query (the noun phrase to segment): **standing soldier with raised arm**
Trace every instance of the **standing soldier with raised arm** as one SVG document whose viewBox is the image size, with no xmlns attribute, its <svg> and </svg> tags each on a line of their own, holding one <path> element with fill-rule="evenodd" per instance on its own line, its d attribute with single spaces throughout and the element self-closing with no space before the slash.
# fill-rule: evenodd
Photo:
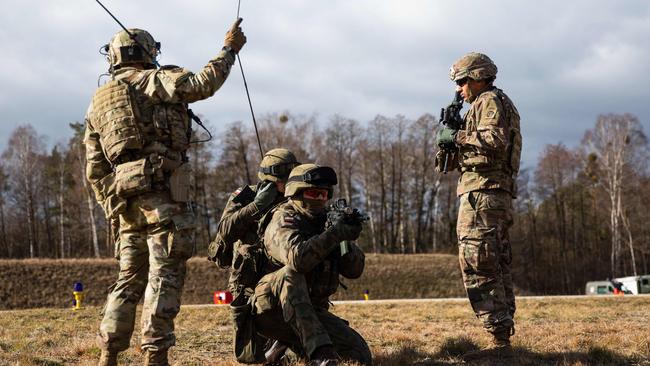
<svg viewBox="0 0 650 366">
<path fill-rule="evenodd" d="M 470 360 L 491 356 L 502 357 L 513 357 L 510 338 L 514 333 L 515 302 L 510 267 L 512 258 L 508 231 L 512 223 L 512 199 L 517 196 L 516 180 L 519 168 L 521 148 L 520 117 L 513 103 L 505 93 L 493 85 L 497 72 L 497 67 L 488 56 L 480 53 L 469 53 L 458 60 L 451 68 L 450 75 L 465 102 L 472 103 L 463 120 L 465 125 L 458 131 L 445 126 L 439 131 L 437 139 L 439 147 L 456 147 L 457 151 L 450 167 L 460 169 L 461 175 L 458 183 L 457 194 L 460 198 L 457 226 L 460 265 L 467 294 L 476 316 L 482 320 L 484 328 L 493 335 L 493 348 L 467 353 L 463 358 Z M 444 153 L 441 149 L 436 158 L 436 164 L 440 169 L 444 163 Z"/>
<path fill-rule="evenodd" d="M 147 31 L 136 29 L 118 32 L 106 46 L 112 79 L 96 90 L 86 116 L 85 138 L 88 179 L 107 217 L 119 231 L 116 252 L 120 262 L 120 271 L 116 283 L 110 287 L 99 331 L 100 365 L 116 365 L 118 353 L 128 348 L 134 327 L 136 306 L 144 294 L 141 347 L 145 354 L 144 365 L 168 365 L 168 349 L 175 344 L 174 319 L 179 311 L 187 260 L 193 253 L 195 220 L 190 201 L 190 168 L 186 152 L 189 146 L 192 130 L 188 103 L 211 97 L 226 80 L 237 54 L 246 42 L 239 19 L 226 34 L 224 48 L 197 74 L 176 66 L 155 67 L 160 46 Z"/>
</svg>

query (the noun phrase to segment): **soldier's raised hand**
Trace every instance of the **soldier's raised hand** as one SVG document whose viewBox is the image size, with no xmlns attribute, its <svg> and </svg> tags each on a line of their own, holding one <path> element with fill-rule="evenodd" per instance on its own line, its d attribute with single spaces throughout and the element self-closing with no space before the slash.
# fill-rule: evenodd
<svg viewBox="0 0 650 366">
<path fill-rule="evenodd" d="M 238 18 L 228 31 L 225 36 L 224 45 L 231 48 L 235 53 L 238 53 L 247 41 L 246 37 L 241 29 L 240 25 L 243 20 L 242 18 Z"/>
<path fill-rule="evenodd" d="M 254 202 L 258 210 L 261 211 L 265 209 L 269 206 L 274 202 L 276 198 L 278 193 L 277 188 L 274 182 L 266 181 L 258 189 L 255 197 Z"/>
</svg>

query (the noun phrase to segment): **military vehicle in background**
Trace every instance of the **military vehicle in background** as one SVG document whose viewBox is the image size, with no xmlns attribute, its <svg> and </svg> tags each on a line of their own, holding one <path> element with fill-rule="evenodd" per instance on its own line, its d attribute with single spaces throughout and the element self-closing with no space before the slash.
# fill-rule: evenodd
<svg viewBox="0 0 650 366">
<path fill-rule="evenodd" d="M 597 295 L 622 294 L 650 294 L 650 275 L 642 275 L 640 276 L 631 276 L 602 281 L 593 281 L 587 282 L 585 289 L 585 295 Z"/>
</svg>

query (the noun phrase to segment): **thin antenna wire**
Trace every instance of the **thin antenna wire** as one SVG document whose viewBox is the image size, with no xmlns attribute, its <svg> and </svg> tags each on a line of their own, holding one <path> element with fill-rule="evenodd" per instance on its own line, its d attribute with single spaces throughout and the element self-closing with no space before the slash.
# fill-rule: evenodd
<svg viewBox="0 0 650 366">
<path fill-rule="evenodd" d="M 257 140 L 261 158 L 263 159 L 264 155 L 263 149 L 262 147 L 260 138 L 256 121 L 248 88 L 246 79 L 245 77 L 243 68 L 239 54 L 237 54 L 237 58 L 240 69 L 244 84 L 249 105 L 250 110 L 252 117 Z M 239 19 L 241 0 L 238 0 L 237 13 L 236 19 Z"/>
</svg>

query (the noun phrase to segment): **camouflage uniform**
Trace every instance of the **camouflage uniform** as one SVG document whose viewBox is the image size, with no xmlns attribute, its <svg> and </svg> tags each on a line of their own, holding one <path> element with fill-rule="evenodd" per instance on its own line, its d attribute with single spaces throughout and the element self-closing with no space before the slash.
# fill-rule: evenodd
<svg viewBox="0 0 650 366">
<path fill-rule="evenodd" d="M 293 167 L 299 164 L 296 159 L 294 154 L 285 148 L 277 148 L 269 151 L 264 155 L 258 173 L 260 184 L 240 187 L 232 193 L 223 211 L 214 240 L 210 244 L 208 251 L 208 259 L 214 261 L 220 268 L 232 268 L 229 283 L 229 290 L 236 298 L 247 286 L 242 283 L 239 271 L 243 258 L 252 247 L 257 245 L 260 241 L 258 230 L 258 220 L 272 207 L 286 200 L 282 194 L 277 194 L 277 187 L 273 190 L 275 197 L 268 201 L 268 206 L 259 207 L 255 200 L 259 188 L 265 184 L 285 183 L 289 173 Z M 248 297 L 252 294 L 253 285 L 248 290 Z"/>
<path fill-rule="evenodd" d="M 191 127 L 187 104 L 210 97 L 222 86 L 235 60 L 233 51 L 223 50 L 197 74 L 176 66 L 142 68 L 125 66 L 111 70 L 114 78 L 96 91 L 87 113 L 85 137 L 88 179 L 91 183 L 99 202 L 110 220 L 119 219 L 119 239 L 116 245 L 120 263 L 120 271 L 116 283 L 110 287 L 100 327 L 100 347 L 114 354 L 128 348 L 133 330 L 136 306 L 144 293 L 144 304 L 142 318 L 142 349 L 153 352 L 164 351 L 175 344 L 173 321 L 179 310 L 186 269 L 186 260 L 192 255 L 195 217 L 189 208 L 189 169 L 186 153 L 190 141 Z M 131 29 L 137 36 L 147 47 L 153 40 L 147 32 Z M 121 32 L 114 37 L 114 42 L 128 42 L 129 37 Z"/>
<path fill-rule="evenodd" d="M 329 297 L 336 292 L 340 284 L 339 275 L 348 278 L 358 278 L 362 273 L 364 266 L 364 253 L 354 244 L 350 242 L 349 253 L 343 256 L 339 254 L 339 240 L 333 230 L 325 229 L 326 215 L 310 218 L 298 212 L 293 202 L 289 201 L 275 208 L 264 235 L 264 246 L 273 272 L 266 275 L 259 281 L 252 300 L 255 328 L 262 335 L 291 345 L 293 350 L 300 350 L 310 356 L 318 347 L 332 345 L 343 359 L 350 359 L 365 365 L 372 365 L 371 353 L 365 340 L 344 320 L 329 312 Z"/>
<path fill-rule="evenodd" d="M 460 202 L 457 225 L 457 234 L 459 242 L 459 257 L 465 288 L 474 311 L 486 329 L 496 337 L 507 341 L 514 326 L 513 316 L 516 308 L 510 266 L 512 258 L 508 231 L 512 223 L 512 201 L 517 192 L 515 181 L 519 166 L 521 148 L 520 117 L 513 103 L 499 88 L 491 87 L 476 96 L 464 117 L 465 126 L 455 135 L 455 142 L 458 147 L 458 162 L 461 173 L 457 189 Z M 479 56 L 478 61 L 487 59 L 496 76 L 496 68 L 486 55 L 470 54 L 464 58 Z M 452 75 L 452 79 L 457 80 L 468 75 Z M 476 66 L 475 71 L 480 72 L 481 68 Z M 470 65 L 469 72 L 472 78 L 472 70 Z"/>
<path fill-rule="evenodd" d="M 258 186 L 251 186 L 239 187 L 235 192 L 232 193 L 223 211 L 214 240 L 210 243 L 209 252 L 209 259 L 215 261 L 217 265 L 222 268 L 231 268 L 234 255 L 241 246 L 247 246 L 254 245 L 258 242 L 259 238 L 257 231 L 257 221 L 260 217 L 261 213 L 253 201 Z M 232 275 L 229 281 L 229 291 L 236 297 L 240 290 L 234 282 Z"/>
</svg>

